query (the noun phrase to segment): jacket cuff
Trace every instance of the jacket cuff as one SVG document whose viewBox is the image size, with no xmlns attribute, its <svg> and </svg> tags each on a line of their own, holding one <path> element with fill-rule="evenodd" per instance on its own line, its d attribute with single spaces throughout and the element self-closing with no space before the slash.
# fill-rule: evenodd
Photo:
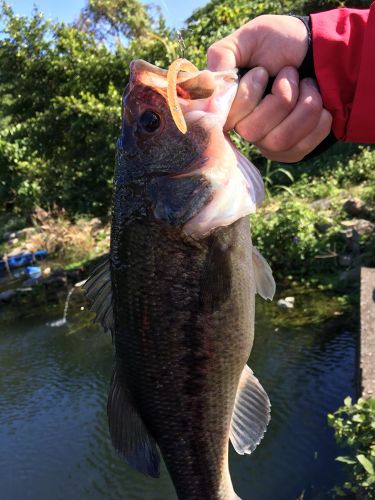
<svg viewBox="0 0 375 500">
<path fill-rule="evenodd" d="M 299 71 L 300 79 L 307 78 L 307 77 L 316 79 L 314 65 L 313 56 L 312 37 L 311 24 L 311 20 L 309 16 L 302 16 L 291 14 L 290 15 L 300 20 L 305 25 L 308 35 L 308 49 L 305 57 L 301 65 L 298 70 Z"/>
</svg>

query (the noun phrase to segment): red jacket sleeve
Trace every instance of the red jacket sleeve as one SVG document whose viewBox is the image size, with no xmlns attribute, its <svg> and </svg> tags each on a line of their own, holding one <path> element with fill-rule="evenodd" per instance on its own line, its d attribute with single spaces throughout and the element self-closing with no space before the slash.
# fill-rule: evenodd
<svg viewBox="0 0 375 500">
<path fill-rule="evenodd" d="M 338 139 L 355 142 L 375 143 L 375 1 L 368 10 L 351 9 L 343 8 L 311 15 L 313 52 L 315 71 L 325 107 L 333 114 L 333 132 Z"/>
</svg>

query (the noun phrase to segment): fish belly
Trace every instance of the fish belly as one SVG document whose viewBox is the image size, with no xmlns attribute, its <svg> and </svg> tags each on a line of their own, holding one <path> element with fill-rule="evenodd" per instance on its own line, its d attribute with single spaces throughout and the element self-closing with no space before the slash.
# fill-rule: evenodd
<svg viewBox="0 0 375 500">
<path fill-rule="evenodd" d="M 252 249 L 248 218 L 243 218 L 228 227 L 217 230 L 214 234 L 198 242 L 183 236 L 180 231 L 153 219 L 134 222 L 126 226 L 118 241 L 114 241 L 117 256 L 122 256 L 121 261 L 112 266 L 113 298 L 115 323 L 115 340 L 117 363 L 144 423 L 159 446 L 177 492 L 179 499 L 229 500 L 235 498 L 228 470 L 228 446 L 229 430 L 238 383 L 252 346 L 254 317 L 254 288 L 251 253 Z"/>
</svg>

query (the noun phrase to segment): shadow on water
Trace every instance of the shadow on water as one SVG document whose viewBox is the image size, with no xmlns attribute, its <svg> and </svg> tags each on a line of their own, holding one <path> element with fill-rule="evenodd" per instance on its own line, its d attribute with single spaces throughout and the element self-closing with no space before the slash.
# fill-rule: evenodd
<svg viewBox="0 0 375 500">
<path fill-rule="evenodd" d="M 19 313 L 13 322 L 7 321 L 0 326 L 0 496 L 6 500 L 48 500 L 52 499 L 97 500 L 125 499 L 130 500 L 171 500 L 176 498 L 170 479 L 164 468 L 159 480 L 144 478 L 126 466 L 116 455 L 109 440 L 106 417 L 106 399 L 112 367 L 112 339 L 92 323 L 92 314 L 80 310 L 85 304 L 79 293 L 73 295 L 68 320 L 61 328 L 49 328 L 45 321 L 58 317 L 57 310 L 35 311 L 32 317 L 22 320 Z M 267 304 L 257 316 L 255 342 L 249 363 L 269 394 L 272 404 L 272 419 L 264 440 L 252 456 L 239 456 L 230 451 L 231 474 L 237 493 L 245 500 L 292 500 L 304 493 L 304 499 L 330 498 L 329 490 L 342 479 L 340 465 L 333 461 L 338 452 L 331 429 L 326 424 L 326 414 L 339 406 L 346 395 L 354 393 L 355 357 L 355 335 L 340 322 L 293 328 L 286 326 L 275 328 L 267 318 Z M 65 293 L 60 304 L 60 315 L 63 306 Z"/>
</svg>

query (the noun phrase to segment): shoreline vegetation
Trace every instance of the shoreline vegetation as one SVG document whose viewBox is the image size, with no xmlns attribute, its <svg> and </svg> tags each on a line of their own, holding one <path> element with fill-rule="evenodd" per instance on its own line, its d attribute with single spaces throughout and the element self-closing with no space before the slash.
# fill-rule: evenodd
<svg viewBox="0 0 375 500">
<path fill-rule="evenodd" d="M 127 80 L 130 61 L 140 57 L 164 68 L 184 51 L 184 56 L 198 67 L 204 68 L 207 48 L 250 18 L 265 13 L 287 13 L 291 11 L 302 14 L 336 7 L 332 0 L 267 1 L 227 0 L 212 0 L 192 13 L 183 32 L 168 27 L 161 12 L 134 0 L 89 0 L 75 22 L 69 24 L 47 20 L 37 7 L 30 17 L 18 16 L 4 1 L 0 0 L 1 37 L 0 42 L 0 173 L 0 253 L 16 252 L 20 244 L 33 248 L 37 243 L 64 267 L 74 269 L 108 251 L 109 222 L 116 141 L 119 134 L 121 98 Z M 318 157 L 293 165 L 280 164 L 263 159 L 256 150 L 233 133 L 232 137 L 236 145 L 261 170 L 268 198 L 251 220 L 253 241 L 270 264 L 281 289 L 298 282 L 304 286 L 346 294 L 356 290 L 360 265 L 375 266 L 375 190 L 375 147 L 338 143 Z M 367 7 L 365 0 L 354 0 L 347 4 L 354 7 Z M 21 237 L 9 237 L 21 230 Z"/>
<path fill-rule="evenodd" d="M 341 145 L 337 145 L 338 154 L 327 153 L 307 163 L 294 166 L 283 166 L 291 175 L 287 178 L 279 169 L 279 165 L 267 167 L 268 175 L 275 173 L 274 177 L 276 186 L 270 185 L 261 164 L 260 169 L 264 176 L 268 194 L 264 203 L 250 219 L 253 242 L 269 262 L 275 276 L 279 289 L 292 289 L 299 286 L 320 290 L 331 290 L 341 296 L 351 295 L 353 300 L 358 291 L 360 266 L 375 266 L 375 150 L 371 147 L 358 146 L 354 154 L 347 159 L 340 151 Z M 61 267 L 67 270 L 78 268 L 109 252 L 110 228 L 110 217 L 93 217 L 89 215 L 72 216 L 63 209 L 56 207 L 49 211 L 36 207 L 31 217 L 0 215 L 0 255 L 12 255 L 25 251 L 47 250 L 52 267 Z"/>
</svg>

